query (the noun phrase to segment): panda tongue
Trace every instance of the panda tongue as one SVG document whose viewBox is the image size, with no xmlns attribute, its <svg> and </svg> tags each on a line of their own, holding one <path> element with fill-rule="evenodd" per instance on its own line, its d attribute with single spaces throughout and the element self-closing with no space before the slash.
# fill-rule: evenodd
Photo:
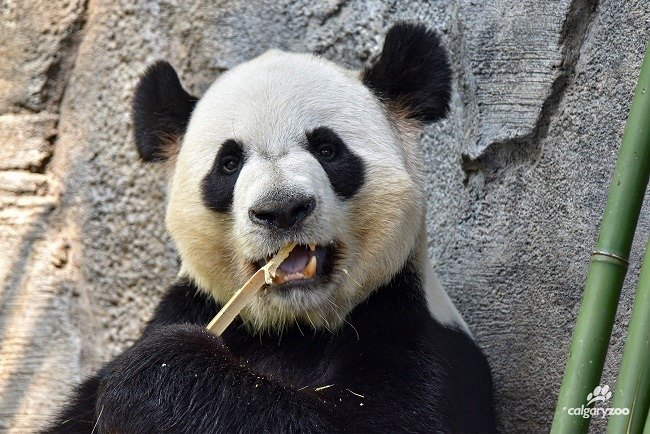
<svg viewBox="0 0 650 434">
<path fill-rule="evenodd" d="M 303 271 L 309 262 L 310 258 L 310 253 L 308 249 L 302 246 L 296 246 L 291 252 L 287 258 L 281 263 L 279 267 L 284 273 L 289 274 L 301 272 Z"/>
</svg>

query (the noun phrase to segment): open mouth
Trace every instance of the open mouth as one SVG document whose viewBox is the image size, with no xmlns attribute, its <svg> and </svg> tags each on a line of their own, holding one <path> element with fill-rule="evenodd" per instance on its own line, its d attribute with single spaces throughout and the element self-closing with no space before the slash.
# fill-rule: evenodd
<svg viewBox="0 0 650 434">
<path fill-rule="evenodd" d="M 292 282 L 308 281 L 326 276 L 331 273 L 332 266 L 335 249 L 334 245 L 322 246 L 312 244 L 307 245 L 296 245 L 292 250 L 287 258 L 278 266 L 274 280 L 276 285 Z M 273 255 L 267 258 L 259 260 L 254 263 L 256 269 L 263 267 Z"/>
</svg>

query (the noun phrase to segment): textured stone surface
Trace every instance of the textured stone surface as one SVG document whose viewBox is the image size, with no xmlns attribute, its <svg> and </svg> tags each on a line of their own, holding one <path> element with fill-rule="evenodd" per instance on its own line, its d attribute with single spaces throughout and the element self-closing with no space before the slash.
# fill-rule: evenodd
<svg viewBox="0 0 650 434">
<path fill-rule="evenodd" d="M 74 50 L 80 29 L 84 22 L 84 0 L 33 1 L 29 0 L 3 0 L 0 4 L 0 32 L 2 39 L 0 46 L 0 57 L 3 61 L 0 65 L 0 112 L 16 112 L 21 108 L 38 111 L 56 106 L 62 95 L 65 85 L 61 78 L 73 65 L 74 58 L 70 55 Z"/>
<path fill-rule="evenodd" d="M 163 290 L 174 279 L 179 263 L 163 226 L 165 176 L 162 168 L 138 163 L 132 143 L 129 103 L 139 73 L 155 58 L 170 59 L 191 91 L 201 95 L 216 75 L 272 47 L 313 52 L 352 67 L 361 67 L 378 55 L 385 30 L 399 18 L 424 22 L 440 31 L 450 51 L 455 72 L 454 100 L 449 119 L 426 130 L 423 140 L 429 171 L 429 223 L 431 254 L 441 278 L 493 364 L 501 426 L 505 432 L 544 432 L 549 427 L 586 270 L 649 29 L 650 4 L 645 1 L 495 1 L 445 0 L 437 2 L 324 1 L 288 0 L 280 2 L 224 1 L 214 5 L 171 0 L 23 1 L 2 2 L 0 15 L 0 257 L 0 431 L 27 432 L 41 426 L 75 383 L 136 338 Z M 647 205 L 642 215 L 630 267 L 603 381 L 613 386 L 631 304 L 632 290 L 650 220 Z M 602 420 L 591 427 L 594 432 L 603 430 Z"/>
<path fill-rule="evenodd" d="M 52 141 L 55 136 L 55 126 L 58 119 L 57 115 L 46 113 L 41 113 L 34 115 L 8 115 L 0 116 L 0 170 L 22 169 L 26 170 L 39 171 L 52 155 Z"/>
<path fill-rule="evenodd" d="M 488 2 L 462 1 L 458 11 L 458 24 L 462 37 L 461 44 L 463 67 L 461 72 L 470 97 L 467 101 L 469 131 L 475 136 L 462 149 L 468 156 L 475 158 L 482 154 L 491 144 L 530 136 L 541 113 L 544 102 L 552 92 L 552 84 L 561 74 L 563 29 L 571 2 L 567 0 L 551 2 Z"/>
</svg>

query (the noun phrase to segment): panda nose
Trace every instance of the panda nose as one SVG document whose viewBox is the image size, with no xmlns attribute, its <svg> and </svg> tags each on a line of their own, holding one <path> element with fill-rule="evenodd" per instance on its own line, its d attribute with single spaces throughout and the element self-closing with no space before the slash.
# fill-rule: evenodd
<svg viewBox="0 0 650 434">
<path fill-rule="evenodd" d="M 259 225 L 279 229 L 290 229 L 302 221 L 312 213 L 316 205 L 316 200 L 312 197 L 302 197 L 286 201 L 280 202 L 276 202 L 258 206 L 249 210 L 249 217 L 251 221 Z"/>
</svg>

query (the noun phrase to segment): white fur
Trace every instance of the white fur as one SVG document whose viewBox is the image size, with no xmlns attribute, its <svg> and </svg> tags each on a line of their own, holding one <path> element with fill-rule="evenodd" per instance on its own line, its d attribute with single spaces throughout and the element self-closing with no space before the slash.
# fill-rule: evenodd
<svg viewBox="0 0 650 434">
<path fill-rule="evenodd" d="M 427 261 L 425 265 L 425 288 L 428 306 L 431 313 L 436 320 L 441 323 L 448 326 L 457 327 L 470 334 L 469 328 L 459 312 L 446 292 L 440 284 L 436 274 L 431 264 Z"/>
</svg>

